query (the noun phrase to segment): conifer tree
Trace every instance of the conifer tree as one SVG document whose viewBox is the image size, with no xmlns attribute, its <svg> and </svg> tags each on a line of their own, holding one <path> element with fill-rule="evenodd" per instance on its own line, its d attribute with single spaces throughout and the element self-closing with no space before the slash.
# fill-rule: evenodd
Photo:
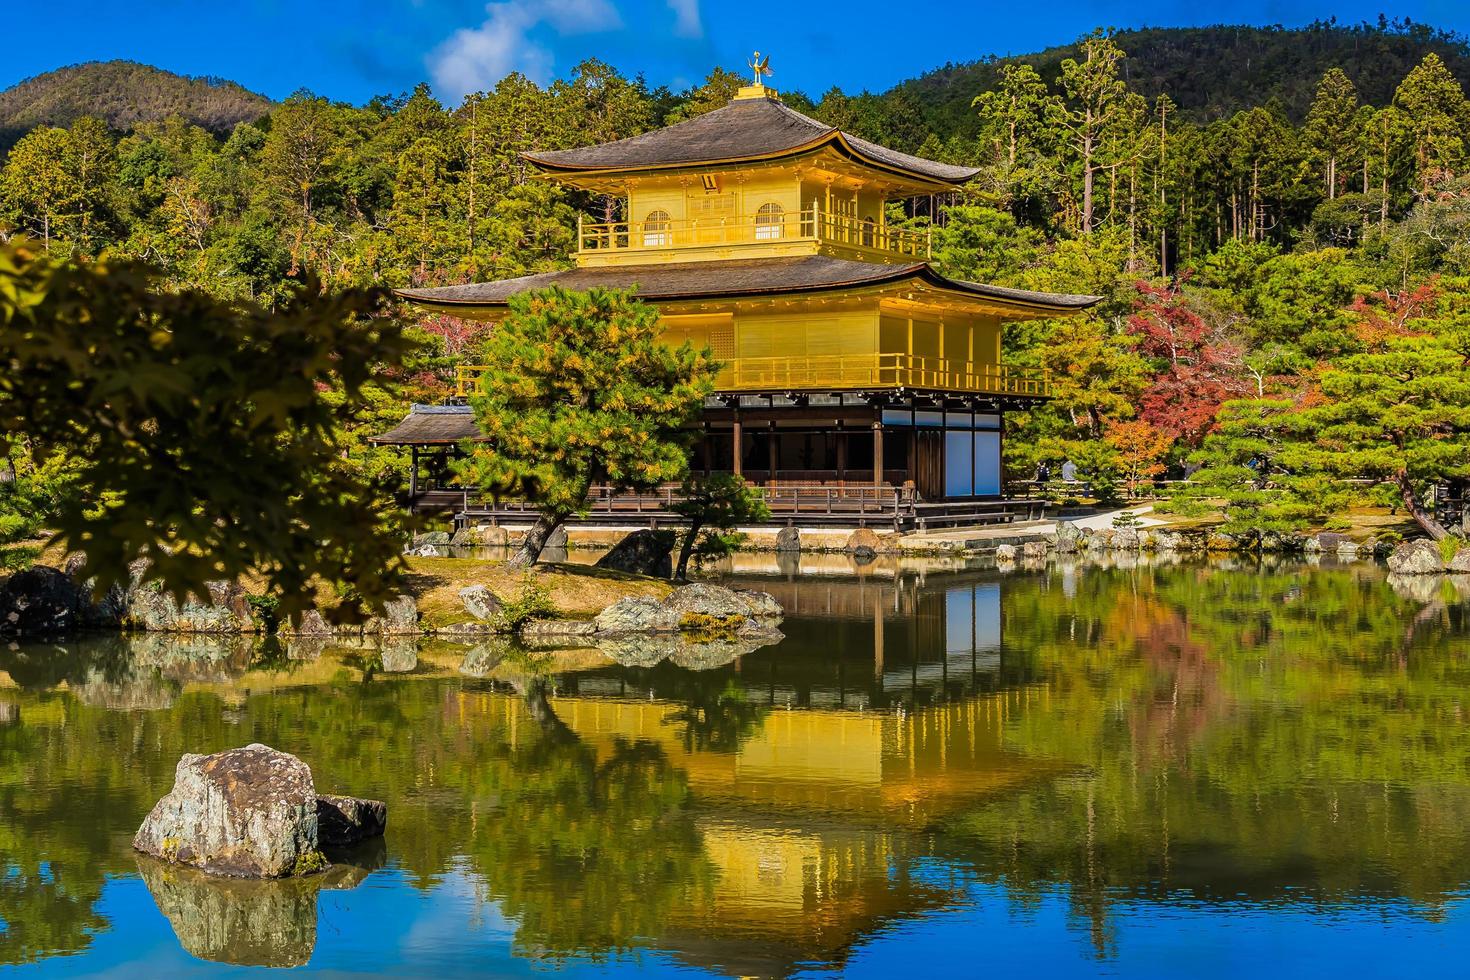
<svg viewBox="0 0 1470 980">
<path fill-rule="evenodd" d="M 1360 121 L 1358 92 L 1347 76 L 1340 68 L 1333 68 L 1323 76 L 1306 120 L 1303 135 L 1306 142 L 1311 148 L 1321 169 L 1324 189 L 1329 200 L 1335 198 L 1344 185 L 1350 158 L 1359 142 L 1358 126 Z"/>
<path fill-rule="evenodd" d="M 662 327 L 656 308 L 639 302 L 630 291 L 594 289 L 584 293 L 553 287 L 512 296 L 509 315 L 490 332 L 480 356 L 486 367 L 480 394 L 470 400 L 485 441 L 474 445 L 460 472 L 463 479 L 497 494 L 513 494 L 536 505 L 541 515 L 509 562 L 514 568 L 534 564 L 550 535 L 570 517 L 585 510 L 593 486 L 607 486 L 615 492 L 650 489 L 685 476 L 689 460 L 680 428 L 695 420 L 712 388 L 716 367 L 708 350 L 672 349 L 659 342 Z"/>
</svg>

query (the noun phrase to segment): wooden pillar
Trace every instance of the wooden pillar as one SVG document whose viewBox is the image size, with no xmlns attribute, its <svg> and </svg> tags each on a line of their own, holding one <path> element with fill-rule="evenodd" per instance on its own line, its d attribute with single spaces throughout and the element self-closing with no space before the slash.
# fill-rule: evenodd
<svg viewBox="0 0 1470 980">
<path fill-rule="evenodd" d="M 419 462 L 418 451 L 418 446 L 410 446 L 411 458 L 411 465 L 409 485 L 410 497 L 411 502 L 417 497 L 418 469 Z"/>
<path fill-rule="evenodd" d="M 873 423 L 874 485 L 880 488 L 883 484 L 883 425 L 880 418 Z"/>
<path fill-rule="evenodd" d="M 742 454 L 743 433 L 741 420 L 737 409 L 733 417 L 733 451 L 732 470 L 734 475 L 742 476 Z"/>
<path fill-rule="evenodd" d="M 840 483 L 846 480 L 847 458 L 847 437 L 844 431 L 842 420 L 836 420 L 836 464 L 837 478 Z"/>
<path fill-rule="evenodd" d="M 775 422 L 771 420 L 768 424 L 768 476 L 767 481 L 768 485 L 775 482 L 779 457 Z"/>
</svg>

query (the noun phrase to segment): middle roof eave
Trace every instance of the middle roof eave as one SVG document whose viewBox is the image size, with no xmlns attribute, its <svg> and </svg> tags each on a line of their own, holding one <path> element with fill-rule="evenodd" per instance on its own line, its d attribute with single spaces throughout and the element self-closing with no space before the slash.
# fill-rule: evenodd
<svg viewBox="0 0 1470 980">
<path fill-rule="evenodd" d="M 621 289 L 636 288 L 641 299 L 663 301 L 809 293 L 886 285 L 915 279 L 935 288 L 978 298 L 1039 316 L 1073 313 L 1099 302 L 1099 297 L 1068 294 L 1043 293 L 948 279 L 923 262 L 900 265 L 882 265 L 818 255 L 795 257 L 712 261 L 665 265 L 577 268 L 498 281 L 428 289 L 398 290 L 399 295 L 412 302 L 447 310 L 493 309 L 504 306 L 517 293 L 554 286 L 580 291 L 596 287 Z"/>
</svg>

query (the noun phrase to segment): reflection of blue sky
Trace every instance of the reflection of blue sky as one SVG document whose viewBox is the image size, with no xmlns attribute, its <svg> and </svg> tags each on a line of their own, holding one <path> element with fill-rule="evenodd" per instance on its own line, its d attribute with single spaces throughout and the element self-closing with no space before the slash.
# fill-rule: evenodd
<svg viewBox="0 0 1470 980">
<path fill-rule="evenodd" d="M 1192 980 L 1249 976 L 1329 977 L 1459 975 L 1470 936 L 1470 918 L 1462 901 L 1449 904 L 1439 922 L 1400 901 L 1325 910 L 1291 906 L 1214 906 L 1201 903 L 1117 901 L 1107 919 L 1108 957 L 1097 957 L 1091 928 L 1060 889 L 1021 904 L 1001 886 L 971 885 L 967 900 L 956 907 L 888 926 L 859 944 L 842 972 L 851 977 L 892 977 L 912 974 L 921 955 L 924 977 L 1021 975 L 1035 977 L 1102 975 L 1165 979 L 1187 972 Z M 316 953 L 304 971 L 339 977 L 383 974 L 443 978 L 469 976 L 513 977 L 702 976 L 664 952 L 637 953 L 600 962 L 539 963 L 512 954 L 515 923 L 504 919 L 495 903 L 482 902 L 476 877 L 461 865 L 452 869 L 425 892 L 414 889 L 407 875 L 393 867 L 376 872 L 355 890 L 321 892 Z M 182 950 L 141 880 L 131 876 L 108 880 L 98 910 L 113 924 L 84 955 L 55 957 L 23 970 L 0 969 L 0 975 L 115 978 L 261 975 L 271 971 L 201 962 Z M 961 868 L 936 861 L 917 874 L 949 888 L 965 876 Z M 810 976 L 832 975 L 814 967 Z"/>
<path fill-rule="evenodd" d="M 975 886 L 967 904 L 889 928 L 857 947 L 843 974 L 850 977 L 889 977 L 913 975 L 916 951 L 922 951 L 924 977 L 990 976 L 1044 978 L 1094 975 L 1163 980 L 1237 980 L 1242 977 L 1347 977 L 1464 976 L 1464 954 L 1470 946 L 1470 915 L 1462 901 L 1449 905 L 1441 922 L 1430 922 L 1424 911 L 1399 902 L 1321 912 L 1298 907 L 1217 907 L 1186 903 L 1121 902 L 1113 906 L 1107 931 L 1113 944 L 1108 958 L 1099 960 L 1090 941 L 1090 923 L 1078 919 L 1063 891 L 1050 892 L 1033 904 L 1018 905 L 1001 886 Z"/>
</svg>

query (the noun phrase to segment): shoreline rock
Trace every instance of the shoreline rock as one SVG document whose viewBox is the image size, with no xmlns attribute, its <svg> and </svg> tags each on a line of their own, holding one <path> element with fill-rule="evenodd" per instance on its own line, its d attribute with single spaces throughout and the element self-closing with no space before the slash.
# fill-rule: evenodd
<svg viewBox="0 0 1470 980">
<path fill-rule="evenodd" d="M 257 742 L 210 755 L 184 754 L 176 767 L 174 787 L 152 807 L 133 840 L 134 849 L 169 863 L 185 865 L 213 875 L 250 878 L 280 878 L 313 874 L 329 867 L 319 845 L 354 842 L 382 833 L 386 825 L 386 805 L 377 801 L 317 795 L 311 770 L 298 758 Z M 321 824 L 324 815 L 328 825 L 324 836 Z"/>
</svg>

